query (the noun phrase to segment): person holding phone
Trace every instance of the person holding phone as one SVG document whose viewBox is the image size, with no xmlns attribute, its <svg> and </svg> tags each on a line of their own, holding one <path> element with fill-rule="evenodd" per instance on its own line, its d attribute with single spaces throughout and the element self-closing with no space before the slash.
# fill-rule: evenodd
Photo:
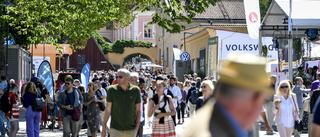
<svg viewBox="0 0 320 137">
<path fill-rule="evenodd" d="M 299 110 L 297 110 L 298 106 L 297 105 L 297 101 L 296 94 L 292 93 L 292 91 L 289 82 L 286 80 L 282 80 L 279 85 L 276 95 L 274 95 L 274 103 L 273 112 L 276 116 L 275 117 L 275 121 L 277 124 L 277 128 L 281 137 L 291 137 L 292 134 L 294 130 L 294 126 L 295 122 L 296 121 L 300 122 L 299 115 Z"/>
</svg>

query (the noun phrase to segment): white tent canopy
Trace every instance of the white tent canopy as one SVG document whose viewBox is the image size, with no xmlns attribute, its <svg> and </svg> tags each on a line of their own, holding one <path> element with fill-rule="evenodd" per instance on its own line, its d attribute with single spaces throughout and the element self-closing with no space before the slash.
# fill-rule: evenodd
<svg viewBox="0 0 320 137">
<path fill-rule="evenodd" d="M 148 63 L 150 64 L 143 65 L 141 66 L 145 68 L 146 67 L 153 67 L 160 68 L 164 67 L 156 64 L 154 64 Z"/>
<path fill-rule="evenodd" d="M 320 1 L 318 0 L 292 0 L 292 25 L 293 37 L 303 37 L 305 36 L 305 32 L 306 30 L 311 28 L 315 28 L 320 30 L 320 7 Z M 273 0 L 261 24 L 261 29 L 263 38 L 264 37 L 271 37 L 275 36 L 282 37 L 286 37 L 288 33 L 288 28 L 289 6 L 289 0 Z"/>
</svg>

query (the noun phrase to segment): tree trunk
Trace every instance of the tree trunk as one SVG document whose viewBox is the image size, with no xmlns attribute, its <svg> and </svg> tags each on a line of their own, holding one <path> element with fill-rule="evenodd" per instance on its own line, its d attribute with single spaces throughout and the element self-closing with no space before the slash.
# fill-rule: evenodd
<svg viewBox="0 0 320 137">
<path fill-rule="evenodd" d="M 4 39 L 5 38 L 1 37 L 3 35 L 0 35 L 0 72 L 1 76 L 3 74 L 5 74 L 5 67 L 6 55 L 5 57 L 6 49 L 4 43 Z M 2 27 L 0 27 L 0 32 L 3 32 Z"/>
</svg>

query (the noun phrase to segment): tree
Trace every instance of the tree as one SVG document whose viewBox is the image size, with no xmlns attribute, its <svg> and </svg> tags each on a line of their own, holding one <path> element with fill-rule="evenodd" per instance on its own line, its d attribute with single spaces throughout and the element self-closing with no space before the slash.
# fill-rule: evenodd
<svg viewBox="0 0 320 137">
<path fill-rule="evenodd" d="M 262 21 L 265 16 L 270 5 L 272 1 L 273 0 L 260 0 L 260 9 L 261 15 L 261 19 Z"/>
<path fill-rule="evenodd" d="M 36 44 L 43 43 L 50 43 L 55 45 L 59 45 L 59 42 L 67 40 L 71 45 L 84 46 L 87 39 L 92 36 L 92 32 L 108 25 L 110 25 L 109 22 L 115 22 L 122 25 L 118 27 L 124 27 L 134 20 L 135 16 L 130 9 L 134 6 L 136 10 L 147 11 L 151 9 L 163 9 L 163 13 L 165 13 L 168 17 L 160 17 L 159 13 L 155 13 L 150 23 L 154 23 L 164 28 L 169 32 L 175 33 L 186 27 L 175 22 L 177 20 L 185 21 L 188 23 L 192 23 L 192 18 L 198 13 L 203 13 L 209 5 L 213 5 L 219 0 L 149 0 L 145 1 L 139 0 L 101 0 L 97 1 L 93 0 L 18 0 L 12 0 L 12 4 L 16 5 L 8 8 L 2 7 L 0 11 L 1 37 L 4 38 L 6 29 L 6 23 L 9 23 L 10 38 L 14 38 L 16 44 L 23 45 L 28 45 L 32 43 Z M 4 2 L 4 0 L 0 0 L 0 4 Z M 8 15 L 5 14 L 8 9 Z M 4 55 L 2 50 L 0 54 Z"/>
</svg>

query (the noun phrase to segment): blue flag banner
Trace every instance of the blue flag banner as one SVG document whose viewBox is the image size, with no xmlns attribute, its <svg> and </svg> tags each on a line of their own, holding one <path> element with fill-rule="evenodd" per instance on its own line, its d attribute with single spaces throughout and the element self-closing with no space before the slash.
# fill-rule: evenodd
<svg viewBox="0 0 320 137">
<path fill-rule="evenodd" d="M 50 63 L 48 61 L 44 60 L 40 65 L 38 69 L 37 77 L 41 80 L 48 90 L 48 91 L 50 95 L 50 97 L 54 98 L 54 92 L 53 85 L 54 87 L 53 78 L 52 71 Z"/>
<path fill-rule="evenodd" d="M 88 61 L 83 67 L 81 73 L 81 80 L 82 84 L 85 88 L 86 92 L 88 90 L 87 87 L 88 81 L 89 83 L 90 73 L 90 64 Z"/>
</svg>

